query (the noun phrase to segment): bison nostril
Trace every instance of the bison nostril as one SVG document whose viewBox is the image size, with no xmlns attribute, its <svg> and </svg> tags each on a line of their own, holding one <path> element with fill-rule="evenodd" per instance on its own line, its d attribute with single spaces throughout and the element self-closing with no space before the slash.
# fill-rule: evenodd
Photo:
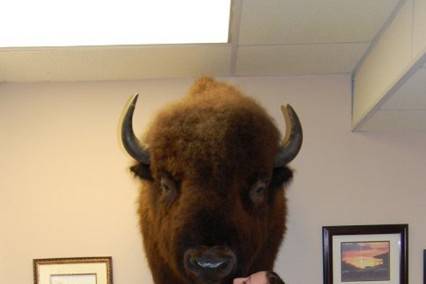
<svg viewBox="0 0 426 284">
<path fill-rule="evenodd" d="M 228 261 L 225 259 L 215 259 L 211 257 L 201 257 L 199 258 L 194 258 L 193 261 L 195 264 L 204 269 L 214 269 L 218 268 L 222 265 L 226 263 Z"/>
<path fill-rule="evenodd" d="M 236 263 L 236 257 L 234 253 L 228 248 L 224 247 L 197 247 L 199 248 L 188 249 L 185 253 L 184 259 L 185 265 L 187 272 L 197 278 L 221 279 L 229 275 L 235 267 Z"/>
</svg>

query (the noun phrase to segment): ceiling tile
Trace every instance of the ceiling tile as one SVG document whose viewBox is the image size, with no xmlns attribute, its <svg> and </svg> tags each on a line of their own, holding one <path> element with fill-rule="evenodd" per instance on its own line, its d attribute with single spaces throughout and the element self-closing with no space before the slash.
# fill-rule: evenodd
<svg viewBox="0 0 426 284">
<path fill-rule="evenodd" d="M 90 80 L 128 80 L 159 77 L 172 77 L 195 76 L 202 74 L 229 75 L 230 61 L 230 44 L 212 44 L 210 45 L 177 45 L 155 46 L 90 47 L 72 48 L 49 48 L 0 50 L 0 81 L 67 81 Z"/>
<path fill-rule="evenodd" d="M 310 43 L 353 42 L 363 42 L 370 41 L 383 25 L 400 0 L 320 0 L 269 0 L 265 1 L 251 0 L 244 0 L 240 28 L 239 44 L 243 45 L 264 44 L 287 44 Z"/>
<path fill-rule="evenodd" d="M 318 44 L 314 45 L 298 45 L 276 46 L 260 46 L 240 47 L 238 55 L 236 70 L 237 75 L 289 75 L 322 74 L 347 73 L 351 72 L 367 48 L 369 44 Z"/>
</svg>

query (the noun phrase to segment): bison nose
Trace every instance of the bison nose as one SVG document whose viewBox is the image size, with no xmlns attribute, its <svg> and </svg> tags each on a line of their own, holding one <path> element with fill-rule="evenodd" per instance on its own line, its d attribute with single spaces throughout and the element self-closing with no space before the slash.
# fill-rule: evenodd
<svg viewBox="0 0 426 284">
<path fill-rule="evenodd" d="M 185 267 L 188 273 L 199 280 L 216 280 L 223 279 L 231 273 L 236 264 L 236 256 L 228 247 L 217 246 L 213 247 L 201 247 L 189 249 L 186 251 L 184 257 Z"/>
</svg>

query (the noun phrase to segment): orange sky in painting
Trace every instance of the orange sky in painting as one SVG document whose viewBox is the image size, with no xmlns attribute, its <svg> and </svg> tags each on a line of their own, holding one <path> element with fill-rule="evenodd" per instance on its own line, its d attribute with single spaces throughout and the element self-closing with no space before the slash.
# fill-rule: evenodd
<svg viewBox="0 0 426 284">
<path fill-rule="evenodd" d="M 357 267 L 361 269 L 374 266 L 383 264 L 383 260 L 374 257 L 382 254 L 389 253 L 389 242 L 363 242 L 365 243 L 359 242 L 361 243 L 350 243 L 358 246 L 358 248 L 351 248 L 353 249 L 347 247 L 342 250 L 342 261 L 346 262 Z"/>
</svg>

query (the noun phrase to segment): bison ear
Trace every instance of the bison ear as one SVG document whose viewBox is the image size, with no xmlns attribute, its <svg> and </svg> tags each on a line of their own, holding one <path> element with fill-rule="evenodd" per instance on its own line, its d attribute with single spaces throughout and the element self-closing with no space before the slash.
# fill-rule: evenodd
<svg viewBox="0 0 426 284">
<path fill-rule="evenodd" d="M 142 163 L 138 163 L 130 168 L 131 171 L 137 176 L 142 179 L 148 180 L 151 181 L 153 180 L 151 172 L 149 165 L 144 164 Z"/>
<path fill-rule="evenodd" d="M 284 167 L 277 167 L 273 169 L 273 172 L 271 180 L 271 186 L 272 188 L 276 188 L 280 187 L 285 184 L 291 181 L 291 180 L 293 176 L 293 171 L 286 166 L 282 166 Z"/>
</svg>

